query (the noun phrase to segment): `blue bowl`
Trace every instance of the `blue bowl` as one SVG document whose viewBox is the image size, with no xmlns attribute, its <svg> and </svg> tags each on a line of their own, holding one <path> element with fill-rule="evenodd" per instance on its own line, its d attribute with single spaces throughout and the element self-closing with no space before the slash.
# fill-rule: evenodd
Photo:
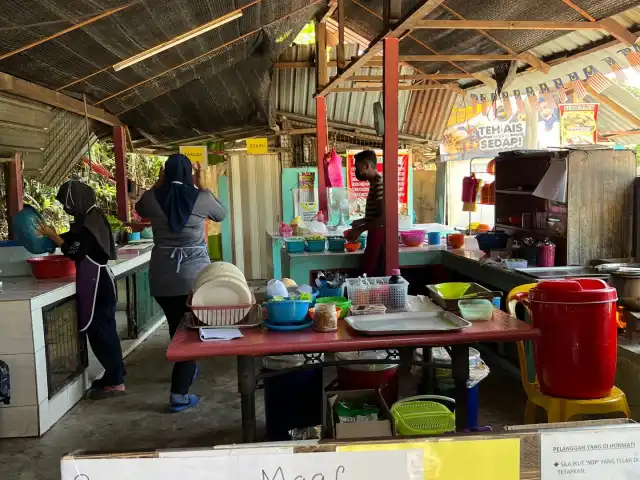
<svg viewBox="0 0 640 480">
<path fill-rule="evenodd" d="M 288 253 L 303 253 L 305 248 L 305 241 L 301 239 L 288 239 L 286 240 L 285 241 L 286 245 L 286 249 Z"/>
<path fill-rule="evenodd" d="M 307 245 L 307 251 L 310 252 L 324 252 L 325 250 L 326 244 L 326 240 L 308 240 L 306 241 Z"/>
<path fill-rule="evenodd" d="M 33 254 L 41 254 L 55 251 L 56 246 L 53 241 L 48 238 L 41 235 L 38 231 L 39 225 L 43 220 L 39 212 L 32 207 L 27 205 L 12 218 L 12 225 L 16 238 L 17 243 Z"/>
<path fill-rule="evenodd" d="M 328 241 L 328 250 L 332 252 L 343 252 L 345 248 L 346 239 L 344 238 L 330 238 Z"/>
<path fill-rule="evenodd" d="M 266 302 L 265 307 L 267 311 L 268 322 L 273 325 L 282 325 L 299 324 L 304 322 L 306 318 L 312 302 L 310 301 L 296 300 L 275 301 Z"/>
<path fill-rule="evenodd" d="M 128 241 L 137 241 L 141 240 L 141 233 L 139 232 L 132 232 L 127 234 Z"/>
<path fill-rule="evenodd" d="M 367 236 L 363 235 L 359 237 L 359 240 L 361 249 L 365 249 L 366 248 Z"/>
</svg>

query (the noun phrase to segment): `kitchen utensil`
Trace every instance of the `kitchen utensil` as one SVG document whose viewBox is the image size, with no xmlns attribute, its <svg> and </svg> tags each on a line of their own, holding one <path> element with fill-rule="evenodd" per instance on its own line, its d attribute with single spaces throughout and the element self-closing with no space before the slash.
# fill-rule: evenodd
<svg viewBox="0 0 640 480">
<path fill-rule="evenodd" d="M 306 243 L 306 248 L 308 252 L 318 253 L 320 252 L 324 252 L 326 247 L 326 240 L 322 239 L 324 240 L 307 240 Z"/>
<path fill-rule="evenodd" d="M 346 243 L 344 244 L 344 248 L 349 252 L 353 252 L 358 251 L 361 247 L 359 242 L 355 242 L 357 243 Z"/>
<path fill-rule="evenodd" d="M 420 246 L 424 242 L 425 234 L 424 230 L 411 230 L 407 231 L 400 232 L 401 242 L 406 246 Z"/>
<path fill-rule="evenodd" d="M 37 279 L 45 279 L 62 278 L 75 276 L 76 272 L 76 269 L 74 261 L 62 255 L 49 255 L 47 256 L 34 257 L 26 260 L 31 266 L 33 275 Z"/>
<path fill-rule="evenodd" d="M 274 297 L 279 296 L 287 298 L 289 297 L 289 293 L 287 288 L 281 280 L 273 279 L 268 281 L 266 288 L 266 295 L 270 297 Z"/>
<path fill-rule="evenodd" d="M 440 435 L 446 433 L 455 431 L 455 414 L 439 401 L 446 401 L 450 403 L 455 407 L 455 400 L 451 398 L 437 395 L 420 395 L 422 396 L 409 397 L 396 402 L 391 409 L 394 419 L 398 435 L 409 436 Z"/>
<path fill-rule="evenodd" d="M 219 276 L 214 279 L 201 285 L 194 293 L 192 299 L 193 306 L 231 306 L 248 305 L 252 303 L 252 299 L 251 292 L 247 285 L 235 277 L 225 276 Z"/>
<path fill-rule="evenodd" d="M 336 307 L 341 309 L 341 313 L 340 318 L 344 318 L 347 314 L 352 303 L 351 301 L 344 297 L 322 297 L 317 299 L 316 304 L 335 303 Z"/>
<path fill-rule="evenodd" d="M 376 315 L 350 316 L 346 317 L 345 321 L 357 332 L 366 335 L 390 335 L 434 332 L 453 331 L 459 330 L 470 327 L 471 323 L 447 311 L 440 311 L 438 312 L 406 312 Z"/>
<path fill-rule="evenodd" d="M 343 252 L 345 248 L 345 244 L 346 242 L 345 238 L 337 237 L 332 237 L 328 239 L 328 250 L 332 252 Z"/>
<path fill-rule="evenodd" d="M 610 273 L 609 284 L 616 289 L 618 298 L 618 304 L 633 310 L 640 310 L 640 274 L 635 273 L 615 271 Z"/>
<path fill-rule="evenodd" d="M 486 299 L 462 299 L 458 301 L 458 307 L 463 318 L 470 321 L 484 321 L 492 319 L 493 309 L 493 305 L 491 301 Z"/>
<path fill-rule="evenodd" d="M 471 287 L 471 283 L 451 282 L 447 283 L 443 283 L 434 285 L 435 290 L 439 293 L 442 298 L 446 300 L 457 299 L 461 298 L 469 289 Z"/>
<path fill-rule="evenodd" d="M 298 238 L 285 238 L 286 251 L 289 253 L 303 253 L 305 248 L 305 243 L 304 239 Z"/>
<path fill-rule="evenodd" d="M 555 264 L 555 251 L 556 247 L 555 244 L 544 244 L 538 246 L 537 263 L 538 267 L 553 267 Z"/>
<path fill-rule="evenodd" d="M 310 327 L 313 323 L 313 321 L 309 320 L 299 324 L 275 324 L 268 321 L 270 320 L 265 320 L 264 325 L 270 330 L 282 332 L 286 332 L 303 330 Z"/>
<path fill-rule="evenodd" d="M 454 234 L 449 234 L 447 237 L 447 242 L 451 247 L 455 249 L 459 249 L 463 247 L 464 245 L 465 239 L 465 235 L 462 233 L 458 233 Z"/>
<path fill-rule="evenodd" d="M 482 286 L 476 283 L 466 283 L 462 285 L 470 285 L 466 290 L 462 290 L 462 293 L 458 292 L 447 292 L 452 298 L 445 299 L 438 289 L 437 290 L 438 285 L 445 285 L 447 284 L 427 285 L 427 290 L 429 291 L 429 295 L 437 305 L 448 311 L 458 311 L 458 300 L 464 296 L 462 295 L 483 292 L 488 292 L 489 290 Z"/>
<path fill-rule="evenodd" d="M 14 235 L 19 245 L 23 245 L 31 254 L 40 254 L 53 252 L 56 248 L 54 242 L 48 238 L 43 236 L 39 231 L 39 226 L 44 221 L 39 212 L 27 204 L 22 210 L 12 217 L 11 221 Z"/>
<path fill-rule="evenodd" d="M 268 322 L 272 325 L 281 325 L 300 324 L 304 322 L 312 302 L 309 301 L 297 300 L 273 301 L 273 300 L 264 304 L 267 314 Z"/>
<path fill-rule="evenodd" d="M 502 249 L 506 248 L 507 243 L 508 239 L 508 235 L 503 232 L 487 232 L 476 235 L 475 237 L 478 242 L 479 248 L 486 253 L 490 253 L 490 250 L 498 249 Z"/>
<path fill-rule="evenodd" d="M 428 244 L 431 245 L 440 245 L 441 241 L 441 233 L 439 232 L 429 232 L 428 235 Z"/>
</svg>

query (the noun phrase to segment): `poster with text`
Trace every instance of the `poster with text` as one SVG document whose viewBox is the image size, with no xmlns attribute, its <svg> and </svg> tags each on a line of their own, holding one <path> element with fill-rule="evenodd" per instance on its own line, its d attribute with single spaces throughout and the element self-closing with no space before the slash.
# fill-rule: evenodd
<svg viewBox="0 0 640 480">
<path fill-rule="evenodd" d="M 303 221 L 310 221 L 314 219 L 317 214 L 318 210 L 317 191 L 314 186 L 315 182 L 315 172 L 300 172 L 298 175 L 298 188 L 293 190 L 294 200 L 294 208 L 295 216 L 300 216 Z"/>
<path fill-rule="evenodd" d="M 598 104 L 593 104 L 583 103 L 581 104 L 564 104 L 560 105 L 561 146 L 567 146 L 591 144 L 596 144 L 597 140 L 597 128 Z"/>
<path fill-rule="evenodd" d="M 355 161 L 354 157 L 359 151 L 347 151 L 347 187 L 353 192 L 357 199 L 357 208 L 355 212 L 351 217 L 352 219 L 364 217 L 367 197 L 369 190 L 369 182 L 357 180 L 355 176 Z M 409 155 L 409 152 L 405 150 L 398 150 L 398 211 L 399 215 L 408 215 L 408 174 L 411 167 Z M 381 151 L 376 151 L 377 161 L 377 170 L 382 176 L 383 172 L 383 155 Z"/>
</svg>

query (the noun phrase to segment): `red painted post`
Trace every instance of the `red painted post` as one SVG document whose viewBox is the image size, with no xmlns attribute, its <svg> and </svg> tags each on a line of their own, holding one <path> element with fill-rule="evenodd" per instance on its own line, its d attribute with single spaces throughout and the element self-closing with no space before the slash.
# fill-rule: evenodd
<svg viewBox="0 0 640 480">
<path fill-rule="evenodd" d="M 126 133 L 124 127 L 116 125 L 113 129 L 113 148 L 115 156 L 115 164 L 116 168 L 115 177 L 116 183 L 117 215 L 120 220 L 124 222 L 129 222 L 128 193 L 126 166 Z"/>
<path fill-rule="evenodd" d="M 384 167 L 383 171 L 384 185 L 384 198 L 385 254 L 384 263 L 386 275 L 391 275 L 391 270 L 399 267 L 398 232 L 398 126 L 399 40 L 395 38 L 385 38 L 383 49 L 383 69 L 384 127 L 383 154 Z"/>
<path fill-rule="evenodd" d="M 7 183 L 7 209 L 9 233 L 9 238 L 14 240 L 14 233 L 12 230 L 12 223 L 10 219 L 20 211 L 23 209 L 23 201 L 24 197 L 23 192 L 22 161 L 20 153 L 15 153 L 12 158 L 12 161 L 5 165 L 5 180 Z"/>
<path fill-rule="evenodd" d="M 316 98 L 316 139 L 317 153 L 318 175 L 318 192 L 319 210 L 327 214 L 327 202 L 326 185 L 324 165 L 324 158 L 327 146 L 327 129 L 326 106 L 326 97 L 317 95 Z"/>
</svg>

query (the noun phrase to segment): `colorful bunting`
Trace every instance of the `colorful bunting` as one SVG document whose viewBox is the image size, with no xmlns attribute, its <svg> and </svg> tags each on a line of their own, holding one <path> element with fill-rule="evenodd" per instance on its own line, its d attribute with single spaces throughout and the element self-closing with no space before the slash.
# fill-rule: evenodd
<svg viewBox="0 0 640 480">
<path fill-rule="evenodd" d="M 625 56 L 630 65 L 635 71 L 640 72 L 640 53 L 638 52 L 638 48 L 635 44 L 632 48 L 624 48 L 617 51 Z"/>
<path fill-rule="evenodd" d="M 623 69 L 617 61 L 612 57 L 603 57 L 603 62 L 607 64 L 615 74 L 618 81 L 620 82 L 624 82 L 627 80 L 626 76 L 623 71 Z"/>
<path fill-rule="evenodd" d="M 517 111 L 518 113 L 526 111 L 524 103 L 522 99 L 521 92 L 520 90 L 516 89 L 513 93 L 515 98 L 517 107 Z"/>
<path fill-rule="evenodd" d="M 597 70 L 592 64 L 582 69 L 586 78 L 587 83 L 598 93 L 603 93 L 605 90 L 613 85 L 613 83 Z"/>
<path fill-rule="evenodd" d="M 537 100 L 537 96 L 533 88 L 534 87 L 526 87 L 526 89 L 525 89 L 528 99 L 529 106 L 534 110 L 536 110 L 538 104 Z"/>
<path fill-rule="evenodd" d="M 573 72 L 568 74 L 570 80 L 574 85 L 574 94 L 577 100 L 581 101 L 587 96 L 587 92 L 577 72 Z"/>
<path fill-rule="evenodd" d="M 546 103 L 553 108 L 557 107 L 557 103 L 555 100 L 552 93 L 549 89 L 546 83 L 542 83 L 540 84 L 539 85 L 540 93 L 542 94 L 544 98 Z"/>
<path fill-rule="evenodd" d="M 497 95 L 496 93 L 492 93 L 490 94 L 491 102 L 491 110 L 495 119 L 497 116 Z"/>
<path fill-rule="evenodd" d="M 509 118 L 513 116 L 513 110 L 511 102 L 509 93 L 508 91 L 504 91 L 501 95 L 502 95 L 502 100 L 503 106 L 505 113 L 507 116 Z"/>
<path fill-rule="evenodd" d="M 567 96 L 564 84 L 561 78 L 556 78 L 558 79 L 553 79 L 553 82 L 560 101 L 561 103 L 565 103 L 567 100 Z"/>
<path fill-rule="evenodd" d="M 485 116 L 487 116 L 488 110 L 488 103 L 487 96 L 484 94 L 480 94 L 480 99 L 482 103 L 482 114 Z"/>
<path fill-rule="evenodd" d="M 470 97 L 471 97 L 472 107 L 473 114 L 475 114 L 477 110 L 478 102 L 478 96 L 475 94 L 471 94 Z"/>
</svg>

